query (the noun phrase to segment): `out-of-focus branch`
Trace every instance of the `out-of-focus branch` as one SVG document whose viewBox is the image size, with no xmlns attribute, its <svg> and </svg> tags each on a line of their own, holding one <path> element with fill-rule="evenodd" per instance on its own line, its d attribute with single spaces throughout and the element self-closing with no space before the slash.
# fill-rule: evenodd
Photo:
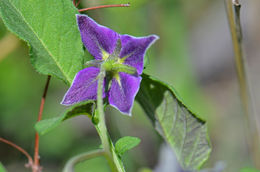
<svg viewBox="0 0 260 172">
<path fill-rule="evenodd" d="M 257 121 L 257 117 L 255 113 L 250 94 L 250 89 L 247 74 L 246 72 L 247 64 L 245 60 L 243 51 L 242 42 L 243 41 L 242 36 L 242 31 L 240 21 L 240 12 L 241 6 L 239 2 L 239 0 L 225 0 L 228 18 L 231 34 L 233 44 L 235 59 L 236 66 L 240 89 L 240 95 L 243 108 L 248 124 L 250 140 L 248 141 L 250 150 L 250 154 L 252 155 L 252 159 L 254 160 L 255 165 L 259 167 L 260 163 L 259 155 L 260 132 L 260 127 Z"/>
<path fill-rule="evenodd" d="M 130 3 L 126 3 L 128 4 L 120 4 L 108 5 L 104 5 L 93 7 L 86 8 L 78 10 L 80 12 L 84 12 L 85 11 L 99 9 L 104 8 L 119 7 L 130 7 Z"/>
<path fill-rule="evenodd" d="M 0 142 L 6 143 L 7 144 L 13 147 L 22 153 L 26 156 L 28 160 L 28 164 L 24 165 L 27 167 L 29 167 L 33 168 L 33 162 L 32 158 L 29 154 L 29 153 L 19 146 L 15 144 L 12 142 L 0 137 Z"/>
<path fill-rule="evenodd" d="M 10 33 L 7 33 L 5 37 L 0 40 L 0 61 L 4 59 L 6 56 L 17 48 L 19 44 L 19 39 L 17 37 Z"/>
</svg>

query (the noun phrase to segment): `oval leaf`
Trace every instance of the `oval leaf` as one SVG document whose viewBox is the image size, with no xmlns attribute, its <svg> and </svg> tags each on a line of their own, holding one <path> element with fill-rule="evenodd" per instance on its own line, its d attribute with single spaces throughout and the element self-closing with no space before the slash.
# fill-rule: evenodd
<svg viewBox="0 0 260 172">
<path fill-rule="evenodd" d="M 93 113 L 93 112 L 95 105 L 93 101 L 89 101 L 81 103 L 75 105 L 70 108 L 62 115 L 61 116 L 49 119 L 41 120 L 41 121 L 36 123 L 35 128 L 39 134 L 43 135 L 55 128 L 59 125 L 64 121 L 73 117 L 81 115 L 90 115 L 90 117 Z"/>
<path fill-rule="evenodd" d="M 75 75 L 83 66 L 83 52 L 81 39 L 77 27 L 75 14 L 78 13 L 76 8 L 72 4 L 71 0 L 0 0 L 0 14 L 5 24 L 9 30 L 25 41 L 29 43 L 30 49 L 31 62 L 35 69 L 40 73 L 48 75 L 52 75 L 69 83 L 71 83 Z"/>
<path fill-rule="evenodd" d="M 208 159 L 211 148 L 207 133 L 206 123 L 194 114 L 182 103 L 181 99 L 177 95 L 174 89 L 166 84 L 160 81 L 145 74 L 141 75 L 143 77 L 138 95 L 137 96 L 137 100 L 143 108 L 146 113 L 153 123 L 156 129 L 159 133 L 172 148 L 175 152 L 178 159 L 183 168 L 190 170 L 194 170 L 199 169 L 202 164 Z"/>
<path fill-rule="evenodd" d="M 141 140 L 139 138 L 135 137 L 126 136 L 122 138 L 121 138 L 116 142 L 115 146 L 115 150 L 118 156 L 122 156 L 125 152 L 135 147 L 139 144 Z"/>
</svg>

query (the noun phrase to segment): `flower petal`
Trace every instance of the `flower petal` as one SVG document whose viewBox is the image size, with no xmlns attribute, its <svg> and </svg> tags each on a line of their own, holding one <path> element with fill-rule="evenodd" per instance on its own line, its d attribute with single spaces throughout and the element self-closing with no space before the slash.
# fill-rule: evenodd
<svg viewBox="0 0 260 172">
<path fill-rule="evenodd" d="M 76 15 L 77 17 L 77 21 L 83 43 L 89 52 L 93 55 L 95 59 L 100 60 L 101 60 L 104 55 L 104 53 L 112 54 L 116 46 L 117 40 L 119 39 L 119 35 L 114 31 L 108 28 L 98 24 L 92 19 L 86 15 Z"/>
<path fill-rule="evenodd" d="M 82 101 L 91 100 L 96 100 L 97 96 L 98 78 L 97 78 L 100 71 L 100 69 L 95 67 L 88 67 L 78 72 L 73 81 L 73 82 L 71 86 L 65 95 L 61 103 L 61 104 L 66 105 L 71 105 Z M 104 92 L 103 95 L 104 96 L 105 96 Z"/>
<path fill-rule="evenodd" d="M 120 38 L 122 46 L 122 48 L 120 54 L 120 58 L 123 59 L 125 58 L 124 63 L 125 64 L 129 65 L 136 68 L 139 75 L 141 74 L 143 70 L 143 66 L 144 56 L 146 52 L 146 51 L 159 37 L 155 35 L 153 35 L 145 37 L 135 37 L 127 35 L 121 35 Z"/>
<path fill-rule="evenodd" d="M 112 82 L 108 95 L 108 100 L 110 105 L 116 108 L 123 113 L 128 115 L 131 116 L 131 112 L 133 105 L 134 99 L 139 89 L 140 83 L 142 78 L 140 77 L 141 76 L 137 77 L 124 73 L 119 73 L 119 78 L 115 79 L 115 77 L 112 81 Z"/>
</svg>

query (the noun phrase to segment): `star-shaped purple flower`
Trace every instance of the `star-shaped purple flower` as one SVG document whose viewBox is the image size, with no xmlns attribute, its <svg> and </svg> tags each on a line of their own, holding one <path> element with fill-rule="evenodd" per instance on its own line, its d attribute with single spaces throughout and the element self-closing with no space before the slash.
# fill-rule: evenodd
<svg viewBox="0 0 260 172">
<path fill-rule="evenodd" d="M 91 18 L 85 15 L 77 15 L 77 20 L 82 40 L 86 48 L 95 59 L 87 63 L 91 66 L 79 71 L 75 77 L 71 86 L 65 95 L 62 102 L 63 105 L 71 105 L 82 101 L 91 100 L 96 100 L 97 98 L 98 76 L 100 72 L 100 66 L 103 65 L 106 71 L 106 76 L 103 88 L 103 98 L 107 97 L 109 104 L 125 114 L 131 115 L 131 110 L 133 106 L 134 99 L 139 89 L 144 62 L 144 56 L 146 51 L 159 37 L 155 35 L 144 37 L 135 37 L 128 35 L 121 35 L 108 28 L 98 24 Z M 107 81 L 110 79 L 109 84 Z"/>
</svg>

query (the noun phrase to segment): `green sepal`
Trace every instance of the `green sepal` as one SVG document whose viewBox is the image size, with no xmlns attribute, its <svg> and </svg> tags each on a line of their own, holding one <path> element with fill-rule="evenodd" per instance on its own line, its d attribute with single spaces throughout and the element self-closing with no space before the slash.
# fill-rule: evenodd
<svg viewBox="0 0 260 172">
<path fill-rule="evenodd" d="M 113 71 L 122 72 L 132 75 L 136 76 L 138 75 L 137 72 L 136 68 L 126 65 L 118 63 L 114 63 L 112 67 L 112 69 Z"/>
</svg>

